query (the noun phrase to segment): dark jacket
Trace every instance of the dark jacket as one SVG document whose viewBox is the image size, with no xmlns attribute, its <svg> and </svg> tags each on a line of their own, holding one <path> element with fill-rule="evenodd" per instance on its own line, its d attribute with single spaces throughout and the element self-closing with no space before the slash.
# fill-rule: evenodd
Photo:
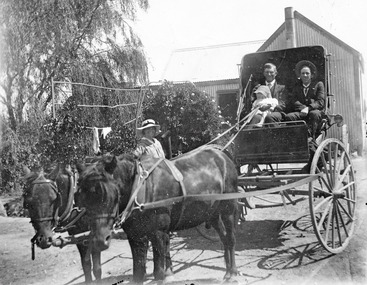
<svg viewBox="0 0 367 285">
<path fill-rule="evenodd" d="M 294 87 L 290 96 L 291 106 L 290 112 L 299 112 L 308 106 L 310 110 L 324 110 L 325 106 L 325 97 L 324 86 L 323 82 L 311 82 L 308 89 L 306 96 L 304 95 L 304 91 L 302 81 L 300 80 Z"/>
<path fill-rule="evenodd" d="M 283 112 L 287 112 L 289 108 L 289 96 L 287 91 L 284 85 L 278 84 L 275 80 L 275 82 L 271 89 L 270 89 L 272 97 L 278 100 L 278 104 L 275 108 L 274 111 Z M 254 92 L 257 88 L 261 85 L 260 84 L 256 85 L 253 91 Z M 256 98 L 253 92 L 253 94 L 252 96 L 253 98 L 252 103 Z M 266 85 L 266 82 L 262 82 L 262 85 Z"/>
</svg>

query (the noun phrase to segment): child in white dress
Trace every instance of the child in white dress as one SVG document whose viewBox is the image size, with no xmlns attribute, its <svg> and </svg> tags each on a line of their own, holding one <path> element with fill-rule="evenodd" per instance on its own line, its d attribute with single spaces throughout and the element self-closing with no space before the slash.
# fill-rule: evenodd
<svg viewBox="0 0 367 285">
<path fill-rule="evenodd" d="M 278 100 L 276 98 L 272 98 L 271 93 L 269 87 L 265 85 L 261 85 L 253 92 L 256 96 L 256 100 L 253 102 L 252 106 L 252 110 L 253 110 L 258 107 L 260 108 L 256 113 L 257 114 L 261 114 L 262 117 L 261 120 L 256 126 L 260 127 L 263 126 L 264 121 L 267 114 L 271 112 L 278 104 Z M 264 111 L 260 111 L 261 108 L 268 108 Z"/>
</svg>

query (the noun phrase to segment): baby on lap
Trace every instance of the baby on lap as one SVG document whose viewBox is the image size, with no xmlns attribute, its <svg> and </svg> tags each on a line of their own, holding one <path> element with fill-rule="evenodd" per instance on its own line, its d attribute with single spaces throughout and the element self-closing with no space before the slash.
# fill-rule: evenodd
<svg viewBox="0 0 367 285">
<path fill-rule="evenodd" d="M 256 96 L 256 100 L 253 102 L 252 106 L 252 110 L 253 110 L 258 107 L 259 109 L 256 113 L 256 114 L 260 114 L 262 117 L 260 122 L 255 125 L 259 127 L 263 125 L 265 118 L 278 104 L 278 100 L 274 98 L 272 98 L 271 93 L 271 92 L 268 86 L 262 85 L 261 85 L 253 92 Z M 262 111 L 260 111 L 264 109 L 266 110 Z"/>
</svg>

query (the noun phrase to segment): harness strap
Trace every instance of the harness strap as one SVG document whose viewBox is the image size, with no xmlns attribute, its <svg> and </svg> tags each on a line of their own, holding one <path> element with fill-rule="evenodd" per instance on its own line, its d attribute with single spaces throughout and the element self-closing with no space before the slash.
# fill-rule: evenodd
<svg viewBox="0 0 367 285">
<path fill-rule="evenodd" d="M 163 158 L 159 158 L 148 171 L 143 171 L 135 176 L 135 179 L 133 185 L 133 190 L 127 205 L 125 209 L 121 214 L 117 223 L 117 224 L 122 225 L 131 213 L 131 209 L 140 189 L 145 181 L 153 170 L 165 159 Z M 139 170 L 138 164 L 137 166 L 138 170 Z"/>
<path fill-rule="evenodd" d="M 164 160 L 165 163 L 171 172 L 176 181 L 178 181 L 180 185 L 182 191 L 182 195 L 181 200 L 183 202 L 185 201 L 185 197 L 187 196 L 187 192 L 185 186 L 183 182 L 183 176 L 181 172 L 178 169 L 172 162 L 168 160 Z M 175 228 L 178 228 L 182 220 L 184 211 L 185 209 L 185 204 L 186 203 L 182 203 L 182 206 L 179 218 L 176 224 Z"/>
<path fill-rule="evenodd" d="M 56 227 L 54 231 L 56 232 L 60 232 L 61 233 L 66 231 L 72 227 L 73 227 L 76 222 L 86 213 L 86 209 L 84 208 L 74 207 L 70 212 L 70 213 L 69 217 L 73 211 L 76 211 L 77 213 L 72 219 L 72 220 L 68 222 L 65 226 L 60 226 Z"/>
<path fill-rule="evenodd" d="M 184 198 L 187 200 L 191 199 L 194 201 L 206 201 L 213 200 L 217 201 L 222 200 L 231 200 L 261 195 L 273 193 L 278 193 L 279 191 L 283 191 L 295 187 L 300 186 L 315 180 L 319 178 L 319 175 L 315 174 L 299 180 L 292 183 L 264 190 L 259 190 L 248 192 L 225 193 L 219 194 L 207 194 L 187 195 L 186 197 L 179 196 L 181 197 L 176 197 L 170 198 L 163 200 L 152 202 L 142 205 L 141 205 L 140 211 L 161 207 L 165 207 L 177 203 L 182 202 Z"/>
<path fill-rule="evenodd" d="M 66 207 L 64 211 L 59 218 L 59 223 L 61 223 L 67 220 L 69 217 L 71 213 L 74 200 L 75 183 L 74 177 L 73 177 L 72 173 L 67 172 L 69 176 L 69 186 L 70 184 L 68 198 Z"/>
<path fill-rule="evenodd" d="M 252 119 L 259 109 L 259 107 L 258 107 L 253 110 L 243 119 L 244 121 L 243 125 L 240 128 L 238 132 L 234 135 L 233 136 L 222 149 L 223 150 L 227 149 L 227 148 L 235 139 L 240 132 Z"/>
</svg>

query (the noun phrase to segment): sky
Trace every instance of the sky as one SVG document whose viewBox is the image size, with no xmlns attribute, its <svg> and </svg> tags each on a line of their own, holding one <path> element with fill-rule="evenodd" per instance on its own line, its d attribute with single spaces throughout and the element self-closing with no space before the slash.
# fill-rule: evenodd
<svg viewBox="0 0 367 285">
<path fill-rule="evenodd" d="M 285 20 L 284 11 L 285 7 L 291 7 L 309 19 L 361 53 L 366 61 L 367 55 L 367 30 L 365 21 L 367 13 L 367 0 L 272 0 L 189 0 L 149 0 L 150 8 L 145 12 L 139 12 L 136 30 L 142 40 L 149 63 L 150 81 L 158 81 L 161 76 L 173 50 L 183 48 L 197 47 L 268 39 Z"/>
</svg>

